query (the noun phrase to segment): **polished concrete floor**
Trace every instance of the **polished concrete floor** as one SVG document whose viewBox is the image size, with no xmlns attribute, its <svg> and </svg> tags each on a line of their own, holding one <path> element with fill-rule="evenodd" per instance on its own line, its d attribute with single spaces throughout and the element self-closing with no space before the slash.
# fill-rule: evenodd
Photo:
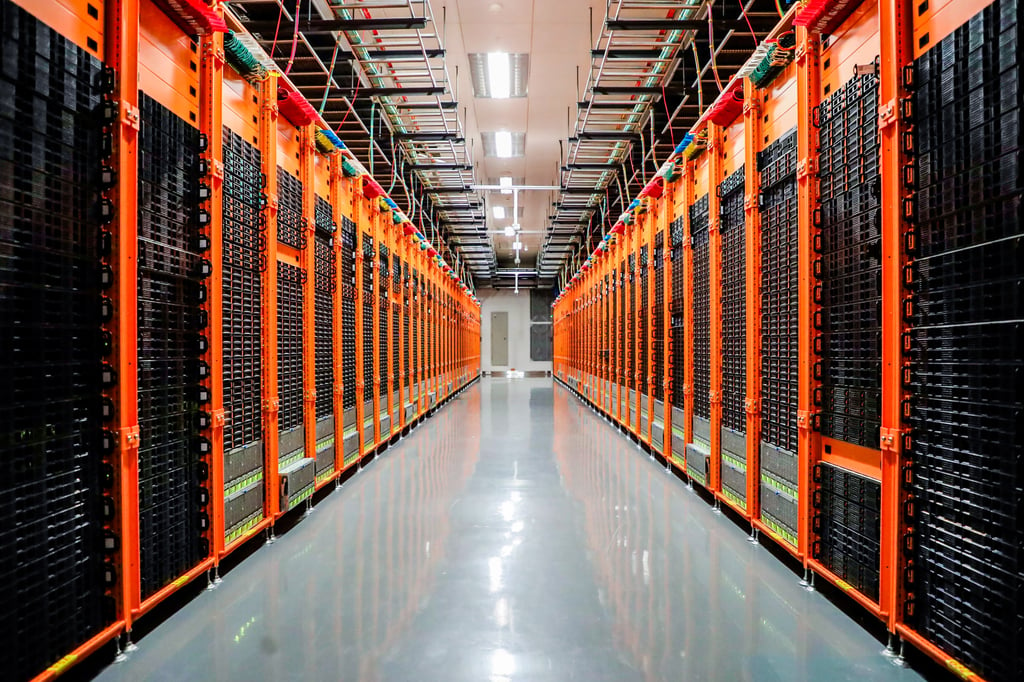
<svg viewBox="0 0 1024 682">
<path fill-rule="evenodd" d="M 200 595 L 141 640 L 126 661 L 105 668 L 102 680 L 376 680 L 505 682 L 543 680 L 917 680 L 918 674 L 892 666 L 880 653 L 882 646 L 820 594 L 802 590 L 795 575 L 762 547 L 748 544 L 745 534 L 559 386 L 546 379 L 484 379 L 322 501 L 309 516 L 229 572 L 218 588 Z"/>
</svg>

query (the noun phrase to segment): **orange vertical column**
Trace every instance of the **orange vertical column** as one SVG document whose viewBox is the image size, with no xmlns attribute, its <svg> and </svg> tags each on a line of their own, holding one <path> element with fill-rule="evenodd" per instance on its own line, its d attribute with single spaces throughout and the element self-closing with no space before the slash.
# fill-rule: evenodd
<svg viewBox="0 0 1024 682">
<path fill-rule="evenodd" d="M 906 0 L 879 0 L 880 61 L 879 82 L 879 114 L 881 197 L 882 279 L 882 399 L 880 440 L 881 458 L 880 607 L 887 615 L 888 632 L 894 632 L 904 621 L 904 604 L 908 590 L 903 581 L 905 562 L 900 551 L 901 537 L 907 522 L 902 516 L 907 494 L 901 487 L 902 469 L 910 465 L 904 447 L 905 432 L 901 422 L 901 407 L 905 395 L 901 376 L 903 367 L 902 338 L 904 324 L 901 312 L 905 293 L 902 278 L 907 259 L 904 244 L 913 231 L 904 219 L 902 208 L 904 200 L 911 192 L 904 171 L 910 161 L 901 143 L 910 126 L 901 104 L 908 95 L 903 69 L 912 62 L 912 4 Z M 923 640 L 918 636 L 913 643 L 923 648 Z"/>
<path fill-rule="evenodd" d="M 709 211 L 709 347 L 710 357 L 709 372 L 710 440 L 710 472 L 707 486 L 713 491 L 720 491 L 722 398 L 722 247 L 720 198 L 718 189 L 723 179 L 724 154 L 722 128 L 712 123 L 708 123 L 709 180 L 708 185 Z"/>
<path fill-rule="evenodd" d="M 673 297 L 672 280 L 673 274 L 672 247 L 672 224 L 675 219 L 675 207 L 676 183 L 666 181 L 662 199 L 665 215 L 665 227 L 663 237 L 663 255 L 664 261 L 663 272 L 664 282 L 663 313 L 664 349 L 663 364 L 664 408 L 664 434 L 662 454 L 670 464 L 672 460 L 673 395 L 675 389 L 673 379 L 673 355 L 674 343 L 672 333 L 672 309 Z"/>
<path fill-rule="evenodd" d="M 744 209 L 745 213 L 746 341 L 746 395 L 745 399 L 747 472 L 746 483 L 747 510 L 751 519 L 760 519 L 759 487 L 761 356 L 760 294 L 761 288 L 761 220 L 759 208 L 760 181 L 757 166 L 757 151 L 761 143 L 761 117 L 762 107 L 761 92 L 744 80 L 744 154 L 745 188 Z"/>
<path fill-rule="evenodd" d="M 346 352 L 351 353 L 354 349 L 345 349 L 343 341 L 343 321 L 342 307 L 343 287 L 346 275 L 342 268 L 342 238 L 337 232 L 333 242 L 333 250 L 335 266 L 335 284 L 332 299 L 332 344 L 334 365 L 333 370 L 333 407 L 335 426 L 335 472 L 344 469 L 344 435 L 345 431 L 344 412 L 344 386 L 342 364 Z M 343 176 L 341 155 L 336 153 L 330 160 L 329 171 L 329 196 L 332 209 L 332 220 L 340 232 L 344 215 L 342 207 L 347 198 L 346 193 L 346 182 Z"/>
<path fill-rule="evenodd" d="M 399 347 L 397 351 L 399 355 L 398 405 L 399 425 L 402 430 L 407 426 L 405 405 L 408 401 L 408 369 L 406 361 L 407 353 L 408 335 L 404 332 L 407 328 L 409 311 L 406 305 L 408 291 L 404 272 L 399 271 L 399 287 L 396 295 L 398 303 L 399 325 Z M 399 257 L 400 268 L 407 268 L 408 246 L 408 238 L 403 235 L 401 227 L 396 226 L 396 252 Z"/>
<path fill-rule="evenodd" d="M 279 403 L 277 373 L 277 231 L 278 202 L 277 185 L 277 125 L 278 111 L 276 102 L 277 78 L 273 73 L 260 86 L 259 141 L 267 194 L 266 255 L 267 265 L 262 282 L 263 332 L 263 431 L 265 460 L 264 467 L 266 485 L 265 508 L 268 518 L 275 519 L 279 512 L 279 488 L 278 461 L 279 453 L 278 420 Z"/>
<path fill-rule="evenodd" d="M 101 244 L 111 244 L 105 261 L 114 271 L 114 285 L 111 291 L 113 315 L 107 328 L 112 342 L 113 371 L 108 380 L 104 376 L 105 396 L 115 405 L 111 429 L 104 432 L 104 450 L 111 452 L 111 463 L 117 473 L 111 495 L 114 511 L 113 528 L 120 538 L 118 582 L 114 597 L 128 633 L 132 628 L 132 611 L 140 603 L 139 546 L 138 459 L 139 438 L 137 363 L 138 350 L 137 297 L 138 134 L 140 125 L 138 98 L 139 7 L 136 0 L 108 0 L 104 36 L 106 64 L 116 71 L 110 103 L 117 109 L 109 128 L 113 142 L 113 166 L 117 171 L 115 184 L 105 193 L 109 203 L 111 222 L 101 233 Z"/>
<path fill-rule="evenodd" d="M 695 199 L 695 163 L 687 162 L 684 167 L 682 184 L 683 190 L 683 199 L 682 206 L 684 223 L 683 232 L 683 301 L 684 319 L 684 384 L 682 388 L 684 397 L 684 442 L 688 444 L 693 441 L 694 385 L 694 334 L 693 325 L 694 321 L 693 300 L 693 253 L 691 235 L 690 208 Z M 689 472 L 689 462 L 684 466 Z"/>
<path fill-rule="evenodd" d="M 641 418 L 641 439 L 650 445 L 653 416 L 653 336 L 654 278 L 655 274 L 654 261 L 655 249 L 654 236 L 657 219 L 657 207 L 654 201 L 647 198 L 648 210 L 644 217 L 643 243 L 647 248 L 647 261 L 645 265 L 647 286 L 646 292 L 642 292 L 643 304 L 643 313 L 645 317 L 644 334 L 644 365 L 641 369 L 645 380 L 646 395 L 642 399 L 641 410 L 647 414 L 646 423 Z"/>
<path fill-rule="evenodd" d="M 364 226 L 363 207 L 365 202 L 361 190 L 361 180 L 357 179 L 353 180 L 352 211 L 352 219 L 355 224 L 354 256 L 355 268 L 355 341 L 354 345 L 356 372 L 355 382 L 356 388 L 356 421 L 358 436 L 358 451 L 357 460 L 362 458 L 367 441 L 364 425 L 366 417 L 365 412 L 365 395 L 366 387 L 364 382 L 365 372 L 364 362 L 365 342 L 363 331 L 364 321 L 364 307 L 365 293 L 363 289 L 364 273 Z"/>
<path fill-rule="evenodd" d="M 819 456 L 820 438 L 817 430 L 819 417 L 814 405 L 814 391 L 820 380 L 820 362 L 815 350 L 814 318 L 820 302 L 820 292 L 814 272 L 814 233 L 817 229 L 814 223 L 814 214 L 818 204 L 817 170 L 818 158 L 817 130 L 812 124 L 813 112 L 819 101 L 820 85 L 819 40 L 801 27 L 797 29 L 797 96 L 798 110 L 797 147 L 798 259 L 798 401 L 797 414 L 798 436 L 799 518 L 798 550 L 807 568 L 812 511 L 811 502 L 813 483 L 811 479 L 814 459 Z"/>
<path fill-rule="evenodd" d="M 375 447 L 380 443 L 382 434 L 380 429 L 381 415 L 380 389 L 382 370 L 380 363 L 380 288 L 383 284 L 380 280 L 379 258 L 381 242 L 383 235 L 380 230 L 380 212 L 378 203 L 376 199 L 367 203 L 367 230 L 373 240 L 373 252 L 369 261 L 364 263 L 364 268 L 369 267 L 372 273 L 373 283 L 373 290 L 370 295 L 372 338 L 372 353 L 371 361 L 373 370 L 371 383 L 366 389 L 369 393 L 372 412 L 375 416 L 372 426 L 372 433 L 370 437 L 371 446 Z"/>
<path fill-rule="evenodd" d="M 315 359 L 316 335 L 315 301 L 316 297 L 315 278 L 315 215 L 316 183 L 314 175 L 314 157 L 317 153 L 314 142 L 314 126 L 308 125 L 298 129 L 300 154 L 299 165 L 299 178 L 303 188 L 302 227 L 306 235 L 305 248 L 299 254 L 299 264 L 305 276 L 303 287 L 302 330 L 304 426 L 305 457 L 315 459 L 316 451 L 316 363 Z"/>
<path fill-rule="evenodd" d="M 211 425 L 210 434 L 211 448 L 210 485 L 212 504 L 212 553 L 216 565 L 224 549 L 225 518 L 224 513 L 224 408 L 222 303 L 223 291 L 223 242 L 222 238 L 223 200 L 222 190 L 223 176 L 223 161 L 222 92 L 224 57 L 222 35 L 212 34 L 201 38 L 199 129 L 209 138 L 205 156 L 211 169 L 208 175 L 210 185 L 209 214 L 209 257 L 211 268 L 208 289 L 209 330 L 207 334 L 210 342 L 206 360 L 210 368 L 210 403 Z"/>
</svg>

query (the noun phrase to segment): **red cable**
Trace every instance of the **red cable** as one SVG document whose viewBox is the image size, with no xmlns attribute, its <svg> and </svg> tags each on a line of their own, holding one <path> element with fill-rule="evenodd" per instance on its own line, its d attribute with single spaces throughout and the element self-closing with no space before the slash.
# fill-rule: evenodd
<svg viewBox="0 0 1024 682">
<path fill-rule="evenodd" d="M 273 59 L 276 48 L 281 21 L 283 14 L 283 6 L 281 6 L 278 19 L 274 37 L 270 54 Z"/>
<path fill-rule="evenodd" d="M 354 94 L 349 106 L 342 120 L 339 124 L 336 132 L 340 134 L 342 132 L 342 128 L 348 117 L 354 107 L 356 99 L 357 99 L 361 83 L 357 75 L 357 82 Z M 371 155 L 372 153 L 372 143 L 371 145 Z"/>
<path fill-rule="evenodd" d="M 745 11 L 744 0 L 738 0 L 741 8 L 741 13 L 747 24 L 750 31 L 756 47 L 758 40 L 756 34 L 748 17 Z"/>
<path fill-rule="evenodd" d="M 296 0 L 295 21 L 291 51 L 288 63 L 285 70 L 285 76 L 289 73 L 294 61 L 297 46 L 299 18 L 301 9 L 301 0 Z"/>
<path fill-rule="evenodd" d="M 664 85 L 662 85 L 663 98 L 663 102 L 665 109 L 667 117 L 667 123 L 669 127 L 671 140 L 672 144 L 672 149 L 675 150 L 674 132 L 671 121 L 671 115 L 668 107 L 666 94 L 666 90 Z"/>
</svg>

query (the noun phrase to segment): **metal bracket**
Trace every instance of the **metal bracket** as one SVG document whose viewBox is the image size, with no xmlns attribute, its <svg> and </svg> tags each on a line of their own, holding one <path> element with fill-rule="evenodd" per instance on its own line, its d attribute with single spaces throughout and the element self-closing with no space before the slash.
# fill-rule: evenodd
<svg viewBox="0 0 1024 682">
<path fill-rule="evenodd" d="M 709 400 L 710 404 L 717 404 L 721 403 L 722 399 L 721 392 L 717 391 L 709 391 Z"/>
<path fill-rule="evenodd" d="M 682 388 L 682 394 L 685 396 L 689 396 L 691 392 L 691 386 L 688 384 L 684 384 Z"/>
<path fill-rule="evenodd" d="M 218 160 L 212 160 L 210 176 L 211 178 L 219 183 L 223 182 L 224 174 L 224 166 L 222 161 Z"/>
<path fill-rule="evenodd" d="M 708 229 L 709 230 L 709 234 L 713 234 L 717 233 L 720 229 L 720 219 L 716 217 L 711 221 L 710 221 Z"/>
<path fill-rule="evenodd" d="M 795 60 L 797 64 L 801 64 L 806 60 L 807 56 L 807 50 L 805 45 L 801 44 L 797 46 L 797 51 L 795 56 Z"/>
<path fill-rule="evenodd" d="M 205 55 L 207 58 L 212 59 L 214 68 L 222 68 L 226 62 L 225 54 L 223 50 L 215 48 L 211 42 L 206 48 Z"/>
<path fill-rule="evenodd" d="M 127 452 L 139 449 L 141 444 L 141 434 L 139 425 L 122 428 L 120 431 L 120 451 Z"/>
<path fill-rule="evenodd" d="M 816 174 L 818 170 L 818 166 L 817 159 L 813 157 L 800 161 L 797 166 L 797 178 L 802 179 L 807 176 Z"/>
<path fill-rule="evenodd" d="M 760 412 L 759 400 L 755 398 L 746 398 L 744 404 L 746 413 L 751 414 L 759 414 Z"/>
<path fill-rule="evenodd" d="M 308 217 L 303 215 L 302 219 L 302 223 L 306 232 L 310 233 L 314 233 L 316 229 L 315 222 Z"/>
<path fill-rule="evenodd" d="M 813 412 L 808 410 L 797 410 L 797 422 L 799 430 L 811 430 L 813 423 Z"/>
<path fill-rule="evenodd" d="M 223 428 L 226 422 L 225 412 L 224 409 L 217 409 L 212 411 L 212 423 L 215 428 Z"/>
<path fill-rule="evenodd" d="M 139 108 L 121 99 L 120 104 L 122 126 L 139 132 L 141 125 L 141 116 Z"/>
<path fill-rule="evenodd" d="M 273 416 L 277 414 L 279 410 L 279 400 L 277 397 L 265 398 L 263 404 L 263 411 L 267 414 Z"/>
<path fill-rule="evenodd" d="M 880 428 L 880 450 L 890 452 L 894 454 L 899 454 L 900 446 L 900 430 L 891 428 Z"/>
<path fill-rule="evenodd" d="M 279 202 L 277 194 L 270 194 L 267 198 L 267 209 L 269 214 L 276 217 L 279 207 Z"/>
<path fill-rule="evenodd" d="M 749 213 L 758 208 L 758 193 L 754 192 L 756 193 L 750 194 L 745 194 L 744 199 L 744 207 L 745 211 Z"/>
<path fill-rule="evenodd" d="M 896 123 L 897 117 L 897 111 L 896 100 L 894 99 L 887 102 L 879 107 L 878 122 L 878 127 L 880 131 Z"/>
<path fill-rule="evenodd" d="M 305 392 L 304 396 L 305 402 L 310 403 L 315 403 L 317 395 L 316 389 L 310 390 Z"/>
</svg>

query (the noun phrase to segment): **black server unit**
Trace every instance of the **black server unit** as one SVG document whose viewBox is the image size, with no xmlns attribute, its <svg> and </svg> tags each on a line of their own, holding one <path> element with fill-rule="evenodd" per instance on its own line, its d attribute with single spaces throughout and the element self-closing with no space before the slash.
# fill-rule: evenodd
<svg viewBox="0 0 1024 682">
<path fill-rule="evenodd" d="M 390 250 L 385 244 L 379 244 L 379 281 L 378 330 L 379 382 L 378 386 L 379 418 L 381 426 L 381 437 L 385 440 L 390 436 L 391 428 L 391 422 L 388 397 L 390 367 L 388 355 L 389 344 L 390 296 Z"/>
<path fill-rule="evenodd" d="M 200 458 L 210 444 L 198 434 L 202 408 L 210 400 L 209 390 L 200 384 L 209 368 L 198 360 L 208 347 L 206 312 L 202 308 L 208 293 L 203 281 L 210 273 L 210 264 L 201 254 L 200 224 L 209 220 L 199 209 L 201 136 L 197 129 L 140 91 L 141 124 L 139 133 L 138 240 L 138 401 L 140 433 L 139 465 L 140 553 L 141 595 L 147 598 L 192 568 L 208 551 L 208 542 L 201 537 L 209 519 L 200 508 Z"/>
<path fill-rule="evenodd" d="M 826 463 L 819 463 L 814 469 L 814 480 L 819 489 L 814 497 L 813 531 L 816 536 L 812 548 L 812 554 L 837 576 L 871 599 L 879 600 L 879 565 L 881 484 L 877 481 Z"/>
<path fill-rule="evenodd" d="M 648 246 L 644 245 L 639 249 L 638 270 L 640 285 L 640 301 L 638 305 L 636 320 L 637 320 L 637 355 L 638 359 L 637 376 L 637 389 L 641 396 L 646 396 L 648 389 L 648 361 L 649 357 L 648 336 L 648 307 L 649 301 Z M 641 412 L 642 418 L 646 417 L 647 404 L 646 400 L 641 399 Z M 641 433 L 646 433 L 646 426 L 641 429 Z"/>
<path fill-rule="evenodd" d="M 305 271 L 288 263 L 277 262 L 277 347 L 277 366 L 279 409 L 279 463 L 282 471 L 309 454 L 305 452 L 303 362 L 303 314 Z M 279 204 L 277 218 L 278 242 L 298 248 L 305 248 L 306 244 L 303 215 L 304 195 L 305 188 L 299 180 L 279 166 L 277 170 Z"/>
<path fill-rule="evenodd" d="M 816 297 L 822 305 L 815 326 L 820 330 L 821 388 L 815 404 L 822 410 L 821 435 L 871 449 L 878 447 L 881 409 L 881 242 L 879 196 L 878 77 L 872 73 L 854 77 L 822 102 L 818 109 L 820 153 L 820 207 L 816 221 L 821 232 L 815 238 L 815 250 L 820 256 L 820 266 L 816 268 L 820 282 Z M 830 570 L 870 598 L 878 600 L 880 523 L 876 508 L 872 515 L 834 513 L 835 503 L 846 499 L 828 488 L 829 482 L 857 475 L 824 466 L 826 476 L 816 497 L 814 556 Z M 863 486 L 879 486 L 865 478 Z"/>
<path fill-rule="evenodd" d="M 705 194 L 690 207 L 690 234 L 693 266 L 692 277 L 693 371 L 693 425 L 692 442 L 687 447 L 687 471 L 700 482 L 706 485 L 710 460 L 710 292 L 709 195 Z"/>
<path fill-rule="evenodd" d="M 303 342 L 303 308 L 305 272 L 296 266 L 279 261 L 277 267 L 277 370 L 279 405 L 279 458 L 283 468 L 298 458 L 304 458 Z"/>
<path fill-rule="evenodd" d="M 315 202 L 314 260 L 315 264 L 314 295 L 314 311 L 316 415 L 316 471 L 318 476 L 329 475 L 335 469 L 335 439 L 336 429 L 334 409 L 334 295 L 337 289 L 337 260 L 333 241 L 336 230 L 331 203 L 317 195 Z"/>
<path fill-rule="evenodd" d="M 223 130 L 222 255 L 222 327 L 224 426 L 224 453 L 225 543 L 229 544 L 262 519 L 264 500 L 264 462 L 262 416 L 262 329 L 263 325 L 262 280 L 266 265 L 266 196 L 263 191 L 261 152 L 227 127 Z"/>
<path fill-rule="evenodd" d="M 637 320 L 637 295 L 636 284 L 637 258 L 635 253 L 631 253 L 626 260 L 626 280 L 628 284 L 626 288 L 626 308 L 629 312 L 626 333 L 626 385 L 629 389 L 630 424 L 636 424 L 636 419 L 633 414 L 636 410 L 637 364 L 637 350 L 636 341 L 639 324 Z"/>
<path fill-rule="evenodd" d="M 904 310 L 910 326 L 903 345 L 907 353 L 905 424 L 911 431 L 904 445 L 909 465 L 903 476 L 910 498 L 904 509 L 911 531 L 903 543 L 913 562 L 904 575 L 907 596 L 905 615 L 915 628 L 942 649 L 988 680 L 1018 680 L 1024 671 L 1020 642 L 1024 628 L 1024 585 L 1021 464 L 1024 453 L 1024 267 L 1019 136 L 1021 124 L 1020 8 L 1015 0 L 997 0 L 915 60 L 913 78 L 916 202 L 904 209 L 917 219 L 906 245 L 912 260 L 904 272 L 909 293 Z"/>
<path fill-rule="evenodd" d="M 411 328 L 412 350 L 411 382 L 413 389 L 413 400 L 417 402 L 420 396 L 421 356 L 420 346 L 421 336 L 421 313 L 420 277 L 418 269 L 412 268 L 412 305 L 413 315 Z M 419 411 L 417 404 L 417 412 Z"/>
<path fill-rule="evenodd" d="M 356 342 L 357 338 L 356 319 L 356 301 L 357 295 L 355 274 L 356 236 L 356 227 L 354 221 L 343 215 L 340 233 L 341 245 L 339 266 L 341 270 L 341 324 L 342 342 L 340 364 L 340 370 L 342 374 L 342 398 L 344 445 L 344 462 L 347 466 L 359 453 L 358 438 L 354 431 L 357 427 L 356 420 Z"/>
<path fill-rule="evenodd" d="M 685 382 L 685 355 L 686 351 L 684 263 L 684 248 L 685 216 L 679 216 L 672 222 L 670 232 L 672 270 L 671 283 L 672 299 L 670 308 L 671 316 L 671 344 L 670 348 L 672 367 L 672 432 L 670 436 L 672 443 L 672 459 L 685 466 L 686 450 L 684 438 Z"/>
<path fill-rule="evenodd" d="M 304 188 L 300 180 L 280 166 L 277 166 L 277 173 L 279 204 L 278 205 L 277 238 L 280 243 L 299 249 L 304 249 L 307 242 L 303 221 L 303 198 Z"/>
<path fill-rule="evenodd" d="M 653 397 L 660 402 L 664 399 L 664 285 L 663 232 L 658 230 L 655 237 L 655 247 L 653 251 L 654 267 L 654 299 L 651 317 L 652 351 L 653 373 L 654 378 L 652 387 Z"/>
<path fill-rule="evenodd" d="M 761 309 L 762 355 L 760 479 L 761 520 L 795 546 L 798 533 L 798 484 L 797 439 L 798 355 L 797 330 L 798 302 L 798 249 L 796 159 L 797 153 L 796 132 L 794 128 L 758 153 L 757 158 L 761 189 Z"/>
<path fill-rule="evenodd" d="M 402 262 L 402 278 L 403 286 L 402 303 L 404 307 L 403 328 L 403 353 L 404 371 L 402 377 L 402 384 L 405 388 L 405 404 L 409 405 L 414 401 L 411 383 L 414 372 L 412 364 L 413 351 L 411 346 L 413 342 L 411 333 L 414 322 L 412 301 L 413 295 L 412 271 L 408 262 Z M 407 425 L 414 415 L 415 409 L 405 416 Z"/>
<path fill-rule="evenodd" d="M 821 435 L 870 448 L 878 448 L 881 404 L 881 243 L 879 197 L 878 78 L 872 73 L 854 78 L 823 101 L 819 108 L 820 156 L 820 237 L 815 246 L 820 255 L 821 351 L 822 362 Z"/>
<path fill-rule="evenodd" d="M 363 387 L 364 414 L 363 427 L 365 436 L 362 448 L 372 444 L 374 439 L 374 357 L 373 352 L 374 330 L 374 273 L 375 261 L 374 240 L 369 234 L 363 233 L 362 241 L 363 253 L 362 285 L 363 289 L 362 349 L 363 365 Z"/>
<path fill-rule="evenodd" d="M 111 254 L 101 236 L 98 190 L 102 163 L 101 118 L 103 67 L 100 62 L 10 2 L 3 2 L 0 29 L 5 49 L 0 76 L 0 168 L 0 360 L 6 396 L 0 410 L 0 577 L 6 584 L 0 631 L 5 645 L 5 675 L 29 680 L 114 621 L 114 603 L 104 595 L 104 526 L 102 497 L 107 489 L 103 457 L 114 448 L 113 433 L 103 435 L 103 420 L 113 416 L 100 395 L 116 378 L 109 366 L 101 367 L 111 347 L 100 329 L 114 311 L 100 289 L 113 283 L 99 260 Z"/>
<path fill-rule="evenodd" d="M 721 183 L 718 189 L 720 200 L 720 226 L 722 238 L 722 414 L 720 478 L 724 494 L 737 504 L 746 507 L 747 464 L 746 445 L 746 253 L 746 239 L 744 197 L 745 168 L 741 166 Z"/>
<path fill-rule="evenodd" d="M 402 292 L 402 264 L 398 255 L 392 255 L 392 289 L 399 302 L 394 302 L 390 305 L 392 318 L 391 324 L 392 336 L 392 370 L 391 374 L 392 398 L 392 403 L 396 410 L 402 408 L 398 403 L 401 378 L 400 363 L 401 324 L 400 319 Z"/>
</svg>

